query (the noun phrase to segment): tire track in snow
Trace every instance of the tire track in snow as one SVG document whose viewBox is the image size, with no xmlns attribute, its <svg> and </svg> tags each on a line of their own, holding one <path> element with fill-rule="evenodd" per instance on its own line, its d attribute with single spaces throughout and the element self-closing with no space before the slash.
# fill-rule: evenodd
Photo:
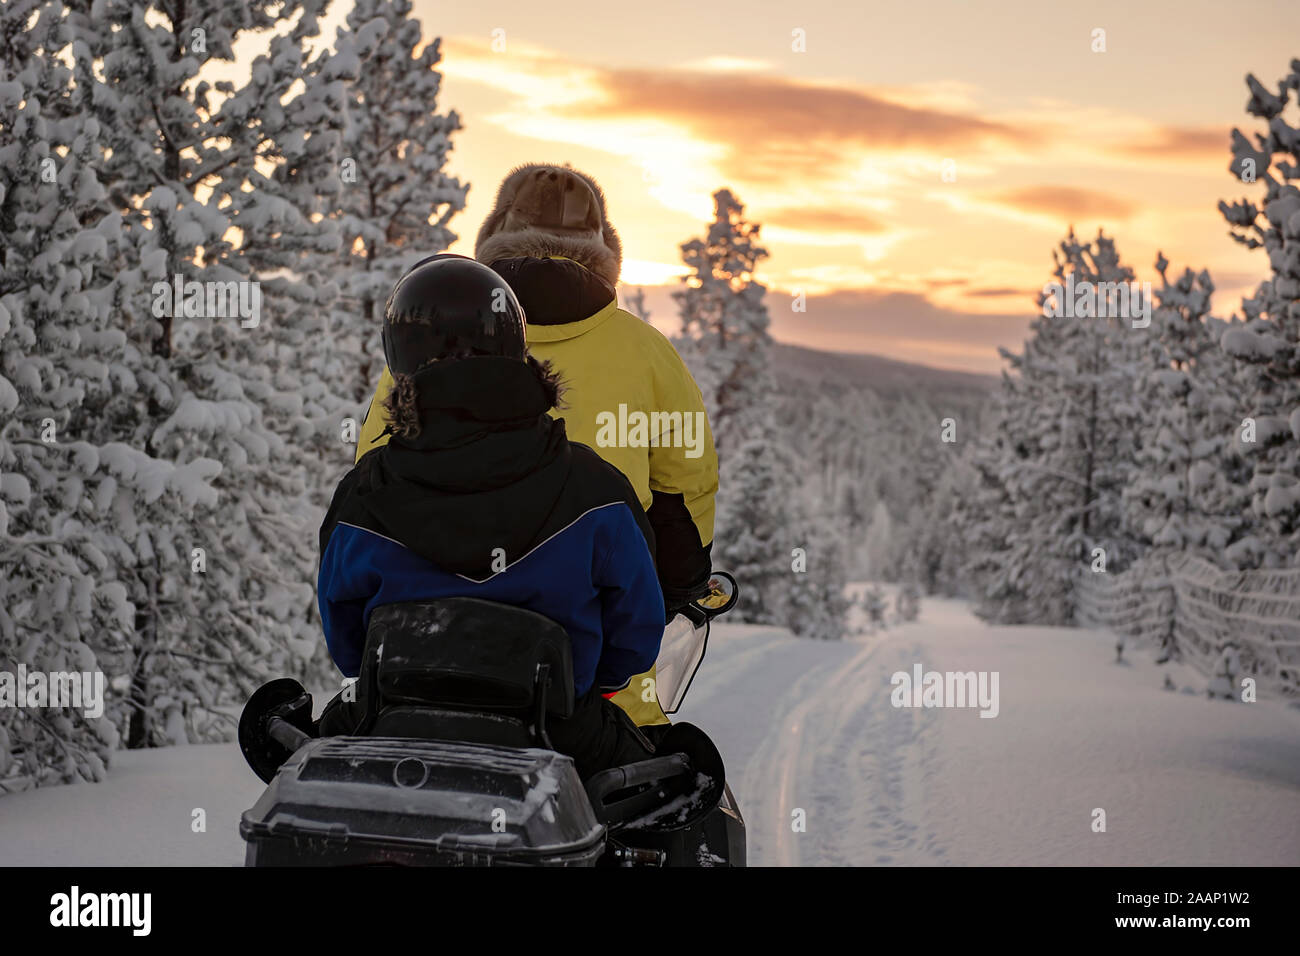
<svg viewBox="0 0 1300 956">
<path fill-rule="evenodd" d="M 811 670 L 790 689 L 796 701 L 781 717 L 757 760 L 751 792 L 769 796 L 763 822 L 777 828 L 766 834 L 776 846 L 755 861 L 768 866 L 943 863 L 946 852 L 938 837 L 914 817 L 923 803 L 918 794 L 935 771 L 932 724 L 911 711 L 892 707 L 888 675 L 911 664 L 920 650 L 913 642 L 896 642 L 888 636 L 873 638 L 847 660 L 842 658 Z M 806 812 L 807 832 L 797 833 L 792 830 L 792 812 L 798 807 Z"/>
<path fill-rule="evenodd" d="M 681 718 L 694 722 L 713 735 L 722 752 L 746 823 L 750 865 L 857 865 L 944 862 L 946 854 L 937 837 L 917 819 L 926 804 L 921 793 L 935 773 L 933 722 L 913 711 L 891 707 L 889 675 L 923 659 L 917 638 L 900 629 L 861 640 L 822 642 L 801 640 L 778 632 L 728 636 L 706 658 L 707 679 L 694 685 Z M 806 811 L 807 832 L 794 833 L 791 814 L 796 807 Z"/>
<path fill-rule="evenodd" d="M 913 710 L 893 707 L 889 675 L 919 660 L 920 648 L 897 630 L 879 638 L 879 652 L 853 676 L 855 685 L 839 696 L 826 708 L 812 781 L 816 803 L 828 818 L 834 815 L 837 823 L 833 830 L 824 823 L 818 829 L 818 862 L 835 865 L 935 864 L 944 862 L 946 851 L 936 833 L 920 818 L 926 805 L 922 792 L 936 772 L 934 721 Z"/>
<path fill-rule="evenodd" d="M 799 866 L 801 861 L 800 845 L 811 834 L 799 834 L 793 831 L 792 818 L 795 808 L 804 809 L 810 824 L 810 833 L 823 816 L 821 800 L 809 801 L 803 798 L 818 789 L 815 762 L 826 740 L 809 732 L 824 727 L 825 721 L 817 718 L 846 698 L 856 699 L 861 683 L 873 671 L 872 660 L 879 645 L 875 640 L 862 646 L 855 656 L 846 663 L 835 662 L 817 669 L 804 677 L 796 686 L 805 696 L 786 716 L 771 749 L 765 756 L 769 769 L 769 786 L 774 784 L 776 799 L 776 866 Z M 823 672 L 833 668 L 833 674 L 828 679 Z"/>
</svg>

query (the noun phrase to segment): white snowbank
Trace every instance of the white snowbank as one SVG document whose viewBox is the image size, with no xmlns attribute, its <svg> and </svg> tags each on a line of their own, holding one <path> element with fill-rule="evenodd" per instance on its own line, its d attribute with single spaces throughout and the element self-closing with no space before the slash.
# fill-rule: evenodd
<svg viewBox="0 0 1300 956">
<path fill-rule="evenodd" d="M 237 828 L 240 813 L 254 803 L 264 786 L 249 770 L 235 744 L 164 748 L 116 753 L 107 782 L 56 787 L 0 796 L 0 865 L 130 866 L 137 865 L 243 865 L 244 845 Z M 205 811 L 206 832 L 193 832 L 194 810 Z"/>
</svg>

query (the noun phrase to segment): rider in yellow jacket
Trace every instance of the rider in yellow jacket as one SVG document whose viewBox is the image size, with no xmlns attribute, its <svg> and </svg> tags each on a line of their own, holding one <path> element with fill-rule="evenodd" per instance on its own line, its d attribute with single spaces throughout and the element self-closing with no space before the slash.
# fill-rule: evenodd
<svg viewBox="0 0 1300 956">
<path fill-rule="evenodd" d="M 475 257 L 504 277 L 522 303 L 527 316 L 527 348 L 536 359 L 550 362 L 563 381 L 562 412 L 570 440 L 588 445 L 625 474 L 636 491 L 655 536 L 655 557 L 669 619 L 678 608 L 707 593 L 718 475 L 717 456 L 699 388 L 670 342 L 654 327 L 618 307 L 615 289 L 621 266 L 621 244 L 607 217 L 604 195 L 591 178 L 567 167 L 532 164 L 515 169 L 503 182 L 494 207 L 477 236 Z M 668 723 L 654 694 L 654 671 L 635 677 L 613 698 L 640 726 Z M 382 402 L 393 382 L 386 368 L 361 429 L 357 458 L 387 440 Z"/>
</svg>

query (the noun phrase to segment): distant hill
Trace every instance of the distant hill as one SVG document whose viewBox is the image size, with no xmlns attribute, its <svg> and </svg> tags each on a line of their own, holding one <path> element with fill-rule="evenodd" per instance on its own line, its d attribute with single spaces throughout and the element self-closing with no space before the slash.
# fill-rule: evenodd
<svg viewBox="0 0 1300 956">
<path fill-rule="evenodd" d="M 772 361 L 777 377 L 785 384 L 840 385 L 871 389 L 882 396 L 891 398 L 915 392 L 936 393 L 990 393 L 1000 381 L 996 376 L 942 369 L 866 354 L 828 352 L 782 343 L 773 343 Z"/>
</svg>

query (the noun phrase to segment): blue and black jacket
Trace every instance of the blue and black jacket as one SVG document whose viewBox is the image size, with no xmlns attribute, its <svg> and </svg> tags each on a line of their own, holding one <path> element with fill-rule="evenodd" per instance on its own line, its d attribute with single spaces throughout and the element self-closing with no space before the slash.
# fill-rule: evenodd
<svg viewBox="0 0 1300 956">
<path fill-rule="evenodd" d="M 572 642 L 576 694 L 620 688 L 633 676 L 649 669 L 657 655 L 665 621 L 664 601 L 653 560 L 654 536 L 628 479 L 586 446 L 568 441 L 563 422 L 546 414 L 556 403 L 557 382 L 537 361 L 478 356 L 440 361 L 413 375 L 405 397 L 419 421 L 418 436 L 393 435 L 387 444 L 366 454 L 338 485 L 321 531 L 318 601 L 329 651 L 344 676 L 357 677 L 370 613 L 382 604 L 456 596 L 472 597 L 528 608 L 563 625 Z"/>
</svg>

